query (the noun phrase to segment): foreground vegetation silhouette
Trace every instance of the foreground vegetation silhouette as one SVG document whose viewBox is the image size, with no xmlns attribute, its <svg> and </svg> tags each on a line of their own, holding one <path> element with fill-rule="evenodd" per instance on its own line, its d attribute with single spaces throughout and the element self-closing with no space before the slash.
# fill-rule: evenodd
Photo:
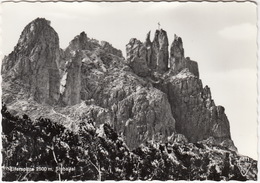
<svg viewBox="0 0 260 183">
<path fill-rule="evenodd" d="M 200 143 L 168 143 L 164 144 L 154 143 L 146 143 L 131 151 L 125 144 L 123 139 L 113 130 L 109 124 L 104 124 L 97 128 L 92 121 L 82 121 L 79 125 L 79 130 L 75 133 L 62 125 L 41 117 L 33 122 L 26 114 L 21 117 L 11 115 L 4 104 L 2 107 L 2 155 L 3 159 L 2 163 L 3 181 L 34 181 L 47 180 L 49 181 L 60 180 L 163 180 L 239 180 L 244 181 L 248 179 L 255 180 L 257 179 L 256 175 L 252 177 L 248 175 L 244 176 L 240 173 L 238 162 L 239 157 L 236 153 L 223 148 L 223 147 Z M 256 170 L 257 162 L 252 160 L 252 169 Z M 14 171 L 13 167 L 21 169 Z M 25 171 L 26 169 L 31 168 L 30 170 Z"/>
</svg>

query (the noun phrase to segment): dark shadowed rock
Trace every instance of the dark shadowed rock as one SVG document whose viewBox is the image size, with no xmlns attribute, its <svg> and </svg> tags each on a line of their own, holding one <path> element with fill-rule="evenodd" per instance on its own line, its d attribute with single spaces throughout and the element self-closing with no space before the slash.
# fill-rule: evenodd
<svg viewBox="0 0 260 183">
<path fill-rule="evenodd" d="M 64 167 L 76 166 L 73 171 L 63 171 L 62 175 L 57 171 L 30 171 L 30 173 L 18 171 L 10 171 L 7 168 L 3 168 L 3 181 L 15 181 L 19 180 L 30 181 L 44 181 L 71 180 L 75 181 L 90 180 L 150 180 L 163 181 L 168 180 L 177 181 L 177 180 L 224 181 L 234 180 L 241 181 L 252 180 L 257 181 L 257 161 L 245 156 L 242 156 L 233 151 L 218 145 L 214 145 L 214 139 L 210 138 L 207 142 L 189 143 L 183 135 L 179 134 L 175 134 L 171 136 L 171 141 L 167 143 L 154 142 L 147 142 L 133 149 L 129 149 L 121 135 L 115 132 L 110 124 L 104 123 L 98 127 L 92 120 L 73 121 L 77 127 L 78 131 L 72 131 L 57 122 L 42 117 L 33 121 L 25 115 L 21 117 L 11 115 L 4 105 L 2 111 L 2 127 L 3 125 L 2 138 L 3 143 L 2 154 L 3 158 L 2 165 L 5 167 L 16 166 L 20 168 L 34 167 L 36 163 L 40 167 L 48 166 L 48 170 L 52 169 L 55 170 L 60 163 Z M 86 105 L 77 105 L 68 110 L 88 114 Z M 89 106 L 95 115 L 95 107 Z M 27 178 L 20 179 L 22 173 Z"/>
<path fill-rule="evenodd" d="M 168 39 L 166 31 L 165 31 L 162 29 L 158 30 L 156 30 L 154 39 L 152 43 L 152 53 L 151 64 L 151 68 L 154 69 L 159 72 L 163 72 L 162 73 L 168 70 L 168 61 L 169 57 L 168 48 Z"/>
<path fill-rule="evenodd" d="M 60 101 L 62 105 L 74 105 L 80 103 L 81 99 L 80 97 L 81 85 L 81 67 L 82 63 L 81 56 L 82 58 L 81 53 L 80 51 L 76 51 L 75 55 L 69 60 L 66 63 L 66 68 L 65 72 L 62 77 L 60 83 L 60 92 L 61 98 L 60 96 Z"/>
<path fill-rule="evenodd" d="M 199 77 L 198 65 L 197 62 L 190 60 L 190 58 L 189 57 L 185 58 L 184 55 L 184 51 L 182 39 L 176 35 L 170 49 L 170 57 L 169 61 L 170 63 L 170 67 L 173 72 L 173 74 L 177 74 L 181 71 L 186 68 L 187 69 L 196 76 Z"/>
<path fill-rule="evenodd" d="M 144 43 L 145 47 L 146 47 L 147 53 L 146 57 L 147 63 L 150 67 L 151 66 L 152 58 L 152 43 L 150 39 L 150 30 L 147 34 L 146 39 Z"/>
<path fill-rule="evenodd" d="M 179 37 L 175 34 L 174 36 L 174 40 L 171 46 L 170 51 L 170 56 L 176 58 L 174 59 L 179 60 L 184 57 L 184 51 L 182 39 L 183 38 Z"/>
</svg>

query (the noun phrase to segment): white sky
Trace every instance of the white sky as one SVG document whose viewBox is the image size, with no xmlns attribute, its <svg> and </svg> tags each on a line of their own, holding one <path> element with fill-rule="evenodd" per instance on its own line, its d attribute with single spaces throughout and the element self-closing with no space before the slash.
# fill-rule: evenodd
<svg viewBox="0 0 260 183">
<path fill-rule="evenodd" d="M 199 66 L 200 75 L 204 85 L 209 85 L 216 104 L 224 106 L 231 126 L 231 132 L 232 138 L 240 153 L 257 159 L 257 64 L 257 43 L 256 41 L 257 29 L 256 25 L 257 21 L 257 8 L 255 4 L 249 2 L 245 3 L 237 3 L 233 2 L 225 3 L 211 3 L 207 2 L 199 3 L 192 2 L 186 3 L 171 2 L 147 3 L 132 3 L 128 2 L 120 3 L 86 3 L 57 3 L 2 3 L 2 30 L 1 34 L 2 42 L 1 52 L 5 55 L 9 54 L 13 49 L 16 44 L 23 29 L 28 23 L 38 17 L 43 17 L 51 21 L 51 25 L 59 35 L 61 48 L 65 48 L 73 38 L 84 30 L 89 37 L 110 42 L 113 46 L 120 49 L 125 53 L 125 45 L 134 37 L 144 42 L 147 32 L 151 30 L 151 39 L 153 39 L 153 34 L 157 27 L 157 23 L 160 22 L 162 28 L 167 31 L 170 45 L 172 42 L 175 34 L 182 37 L 184 43 L 185 55 L 198 62 Z"/>
</svg>

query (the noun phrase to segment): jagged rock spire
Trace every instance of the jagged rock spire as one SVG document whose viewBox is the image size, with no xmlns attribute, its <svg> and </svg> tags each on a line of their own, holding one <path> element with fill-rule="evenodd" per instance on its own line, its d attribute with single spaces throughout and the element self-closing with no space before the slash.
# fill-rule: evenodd
<svg viewBox="0 0 260 183">
<path fill-rule="evenodd" d="M 146 47 L 147 53 L 146 58 L 147 62 L 146 62 L 149 67 L 151 65 L 152 55 L 152 43 L 150 39 L 150 35 L 151 31 L 150 30 L 147 34 L 146 39 L 144 45 Z"/>
<path fill-rule="evenodd" d="M 134 58 L 138 57 L 143 59 L 138 61 L 136 59 L 135 62 L 139 62 L 141 63 L 135 65 L 139 68 L 133 68 L 134 67 L 132 64 L 131 66 L 135 72 L 136 71 L 141 67 L 145 65 L 146 71 L 152 70 L 150 71 L 156 71 L 162 73 L 166 72 L 168 69 L 168 59 L 169 55 L 168 50 L 168 39 L 166 31 L 162 29 L 158 30 L 156 30 L 155 35 L 155 36 L 152 42 L 151 43 L 150 36 L 150 30 L 148 33 L 146 37 L 146 39 L 144 43 L 140 42 L 139 40 L 135 41 L 136 45 L 137 46 L 133 46 L 133 39 L 130 40 L 129 44 L 127 44 L 126 53 L 127 51 L 127 57 L 128 63 L 133 63 L 133 58 Z"/>
<path fill-rule="evenodd" d="M 156 30 L 153 42 L 152 43 L 152 56 L 151 67 L 157 71 L 160 72 L 164 72 L 168 70 L 168 60 L 169 56 L 168 49 L 168 41 L 167 32 L 162 29 L 158 30 Z"/>
<path fill-rule="evenodd" d="M 141 43 L 139 40 L 135 42 L 137 46 L 133 46 L 133 42 L 132 38 L 130 42 L 127 46 L 127 57 L 128 63 L 133 63 L 133 58 L 140 57 L 143 59 L 141 60 L 134 60 L 136 66 L 131 65 L 134 71 L 140 70 L 140 67 L 142 71 L 144 65 L 146 73 L 150 69 L 151 72 L 158 72 L 162 74 L 169 70 L 168 69 L 169 64 L 172 74 L 176 75 L 184 69 L 188 69 L 191 73 L 198 77 L 199 77 L 199 74 L 197 62 L 190 60 L 190 57 L 184 58 L 184 51 L 182 39 L 175 34 L 175 37 L 170 49 L 170 59 L 169 57 L 168 46 L 169 46 L 167 34 L 166 30 L 160 29 L 161 30 L 156 30 L 154 38 L 151 43 L 150 36 L 150 30 L 147 35 L 144 43 Z M 136 62 L 140 62 L 139 64 Z M 147 75 L 149 74 L 144 74 Z"/>
<path fill-rule="evenodd" d="M 145 46 L 150 46 L 152 42 L 151 43 L 150 36 L 151 31 L 150 30 L 147 34 L 145 41 Z"/>
<path fill-rule="evenodd" d="M 170 56 L 176 58 L 174 59 L 179 60 L 184 57 L 184 50 L 183 45 L 182 38 L 177 36 L 178 35 L 174 34 L 174 40 L 171 46 L 170 51 Z"/>
<path fill-rule="evenodd" d="M 3 73 L 7 73 L 3 78 L 14 80 L 18 79 L 23 81 L 22 83 L 27 86 L 31 93 L 33 98 L 40 103 L 55 103 L 59 96 L 59 79 L 58 60 L 60 56 L 59 53 L 59 39 L 57 34 L 54 29 L 50 25 L 50 21 L 43 18 L 37 18 L 26 26 L 22 33 L 16 46 L 13 52 L 6 57 L 3 61 L 2 68 Z"/>
<path fill-rule="evenodd" d="M 81 99 L 80 97 L 81 85 L 81 75 L 82 59 L 82 55 L 81 51 L 77 50 L 74 55 L 70 58 L 69 62 L 67 62 L 66 72 L 63 75 L 60 84 L 60 96 L 59 103 L 62 105 L 74 105 L 80 103 Z"/>
<path fill-rule="evenodd" d="M 84 31 L 82 32 L 78 35 L 70 42 L 68 47 L 66 48 L 65 53 L 67 57 L 70 53 L 71 52 L 78 50 L 85 50 L 90 49 L 90 44 L 88 43 L 88 39 L 86 34 Z"/>
<path fill-rule="evenodd" d="M 63 104 L 68 105 L 78 104 L 82 100 L 91 100 L 92 103 L 101 107 L 104 116 L 100 118 L 100 113 L 89 112 L 101 122 L 113 122 L 117 131 L 124 134 L 128 138 L 127 142 L 130 147 L 135 147 L 157 135 L 157 140 L 166 140 L 174 131 L 184 134 L 190 142 L 196 142 L 213 136 L 219 143 L 225 140 L 232 142 L 230 136 L 229 123 L 222 107 L 215 105 L 208 87 L 203 88 L 202 83 L 198 76 L 198 67 L 196 62 L 184 57 L 184 52 L 182 39 L 176 35 L 172 45 L 171 56 L 171 71 L 167 73 L 168 67 L 168 40 L 166 30 L 156 30 L 154 40 L 150 42 L 150 31 L 147 35 L 145 43 L 132 38 L 127 46 L 127 63 L 134 73 L 128 67 L 121 63 L 122 59 L 117 56 L 109 43 L 104 42 L 100 45 L 98 41 L 93 39 L 88 39 L 84 31 L 74 38 L 66 50 L 69 55 L 57 64 L 60 52 L 57 33 L 50 26 L 50 22 L 43 19 L 37 19 L 25 28 L 14 51 L 4 59 L 3 68 L 5 81 L 22 80 L 19 84 L 27 86 L 35 100 L 41 103 L 54 104 L 58 97 Z M 64 64 L 64 72 L 59 76 L 59 68 Z M 150 76 L 159 78 L 155 83 Z M 145 78 L 136 77 L 136 74 L 140 76 Z"/>
<path fill-rule="evenodd" d="M 183 70 L 184 69 L 189 69 L 187 70 L 196 76 L 199 77 L 198 65 L 197 62 L 190 60 L 190 58 L 189 57 L 185 58 L 184 53 L 183 43 L 182 38 L 178 36 L 175 33 L 174 38 L 174 40 L 171 45 L 170 52 L 170 56 L 169 60 L 170 64 L 170 68 L 173 74 L 177 74 Z"/>
</svg>

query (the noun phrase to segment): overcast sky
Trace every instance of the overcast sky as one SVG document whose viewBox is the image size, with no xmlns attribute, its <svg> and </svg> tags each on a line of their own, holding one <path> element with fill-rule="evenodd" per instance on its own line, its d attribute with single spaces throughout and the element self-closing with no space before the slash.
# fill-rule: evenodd
<svg viewBox="0 0 260 183">
<path fill-rule="evenodd" d="M 51 21 L 51 25 L 59 35 L 61 48 L 65 48 L 73 38 L 84 30 L 89 37 L 110 42 L 113 46 L 122 50 L 125 56 L 125 46 L 133 36 L 143 42 L 147 33 L 151 30 L 151 39 L 153 39 L 154 32 L 158 27 L 157 23 L 160 22 L 162 28 L 167 31 L 170 45 L 172 42 L 175 34 L 182 37 L 185 50 L 185 55 L 198 62 L 200 74 L 203 84 L 209 86 L 216 104 L 224 106 L 231 126 L 231 132 L 232 138 L 240 153 L 257 159 L 257 66 L 257 57 L 256 52 L 257 48 L 256 5 L 248 2 L 246 3 L 211 3 L 207 2 L 199 3 L 192 2 L 186 3 L 171 2 L 147 3 L 128 3 L 130 2 L 118 3 L 113 2 L 111 3 L 2 3 L 2 51 L 4 55 L 10 54 L 16 44 L 23 29 L 28 23 L 38 17 L 43 17 Z"/>
</svg>

